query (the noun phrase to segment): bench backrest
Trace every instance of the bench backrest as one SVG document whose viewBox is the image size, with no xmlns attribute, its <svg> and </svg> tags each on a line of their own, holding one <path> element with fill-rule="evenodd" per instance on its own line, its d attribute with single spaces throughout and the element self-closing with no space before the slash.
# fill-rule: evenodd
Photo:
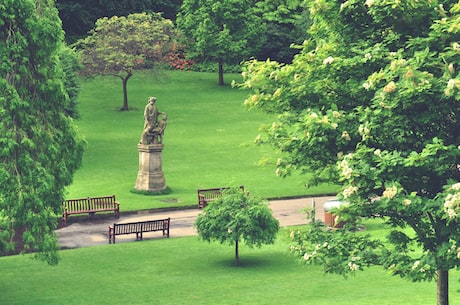
<svg viewBox="0 0 460 305">
<path fill-rule="evenodd" d="M 119 204 L 116 202 L 115 195 L 110 196 L 100 197 L 89 198 L 89 205 L 90 209 L 101 209 L 114 208 L 115 206 Z"/>
<path fill-rule="evenodd" d="M 68 211 L 81 211 L 88 210 L 88 198 L 81 198 L 79 199 L 73 199 L 65 200 L 63 204 L 65 209 Z"/>
<path fill-rule="evenodd" d="M 63 205 L 65 210 L 69 212 L 78 211 L 99 210 L 112 209 L 117 207 L 118 203 L 116 200 L 115 195 L 111 195 L 113 196 L 95 197 L 94 198 L 90 197 L 77 199 L 69 199 L 64 201 Z"/>
<path fill-rule="evenodd" d="M 114 230 L 115 234 L 119 235 L 120 234 L 130 234 L 134 232 L 140 232 L 141 230 L 141 223 L 139 222 L 135 223 L 119 224 L 114 224 Z"/>
<path fill-rule="evenodd" d="M 206 201 L 213 200 L 222 196 L 222 194 L 225 190 L 232 189 L 229 187 L 223 187 L 221 188 L 202 189 L 198 189 L 197 193 L 198 195 L 198 201 L 202 200 L 203 197 Z M 239 188 L 243 191 L 244 191 L 244 187 L 242 184 Z"/>
<path fill-rule="evenodd" d="M 162 230 L 168 230 L 169 228 L 170 218 L 167 219 L 155 220 L 136 222 L 132 223 L 116 224 L 113 225 L 115 235 L 128 234 L 144 231 L 143 232 L 159 231 Z"/>
</svg>

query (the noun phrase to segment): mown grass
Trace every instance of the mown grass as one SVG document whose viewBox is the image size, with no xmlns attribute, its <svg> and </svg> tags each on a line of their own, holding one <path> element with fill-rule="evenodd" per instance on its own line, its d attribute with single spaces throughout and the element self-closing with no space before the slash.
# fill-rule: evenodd
<svg viewBox="0 0 460 305">
<path fill-rule="evenodd" d="M 273 118 L 261 112 L 249 111 L 242 104 L 249 92 L 227 86 L 218 86 L 215 73 L 164 71 L 155 78 L 147 71 L 137 73 L 128 81 L 128 92 L 130 111 L 124 112 L 119 111 L 122 105 L 122 88 L 120 78 L 102 77 L 82 81 L 79 109 L 82 117 L 77 123 L 81 132 L 86 138 L 88 143 L 81 169 L 76 173 L 73 184 L 68 188 L 67 198 L 75 198 L 115 194 L 120 202 L 122 211 L 196 205 L 196 189 L 243 185 L 252 193 L 264 198 L 297 196 L 335 192 L 335 187 L 326 185 L 310 189 L 305 189 L 305 177 L 297 175 L 283 179 L 275 175 L 275 164 L 277 156 L 270 147 L 260 147 L 253 144 L 261 124 L 270 124 Z M 139 157 L 137 146 L 143 127 L 143 112 L 148 96 L 156 96 L 159 110 L 168 113 L 168 124 L 164 136 L 163 169 L 167 185 L 171 190 L 170 194 L 158 196 L 148 196 L 132 193 L 137 177 Z M 227 82 L 240 79 L 239 75 L 226 75 Z"/>
<path fill-rule="evenodd" d="M 391 276 L 378 268 L 358 273 L 348 279 L 334 275 L 324 275 L 317 267 L 308 267 L 298 263 L 288 252 L 287 232 L 283 229 L 275 245 L 252 249 L 242 246 L 240 250 L 241 266 L 235 268 L 233 246 L 202 242 L 197 237 L 157 238 L 142 241 L 61 251 L 61 263 L 55 268 L 31 260 L 28 255 L 5 257 L 0 258 L 1 281 L 0 290 L 0 304 L 40 305 L 67 304 L 188 304 L 284 304 L 288 305 L 303 304 L 328 305 L 333 304 L 361 304 L 365 305 L 402 304 L 408 305 L 435 304 L 435 283 L 413 283 Z M 457 304 L 460 300 L 459 293 L 451 287 L 451 304 Z M 458 279 L 458 271 L 450 277 Z"/>
<path fill-rule="evenodd" d="M 121 112 L 121 85 L 118 79 L 100 78 L 83 82 L 80 109 L 83 118 L 77 123 L 88 141 L 83 167 L 78 171 L 73 184 L 68 188 L 68 198 L 116 194 L 122 205 L 122 210 L 148 209 L 162 207 L 195 205 L 196 188 L 244 184 L 248 190 L 265 198 L 327 193 L 335 191 L 334 186 L 321 186 L 307 191 L 303 185 L 304 178 L 297 175 L 284 180 L 275 176 L 273 161 L 277 157 L 270 149 L 253 146 L 251 142 L 256 135 L 259 124 L 270 123 L 271 118 L 265 114 L 246 111 L 241 105 L 247 93 L 230 87 L 217 87 L 214 74 L 198 73 L 165 72 L 160 80 L 152 80 L 145 74 L 136 74 L 129 83 L 130 112 Z M 155 238 L 148 240 L 61 251 L 61 262 L 55 267 L 38 263 L 26 255 L 0 257 L 0 304 L 47 304 L 158 304 L 162 305 L 177 304 L 278 304 L 282 305 L 309 304 L 320 305 L 341 304 L 352 305 L 436 304 L 436 283 L 413 283 L 391 276 L 377 267 L 345 279 L 340 276 L 322 274 L 319 268 L 300 265 L 288 252 L 287 232 L 283 229 L 276 243 L 259 249 L 240 248 L 241 267 L 234 267 L 233 246 L 202 242 L 196 237 Z M 137 145 L 143 124 L 143 108 L 149 95 L 157 96 L 159 109 L 168 113 L 169 123 L 166 133 L 163 166 L 167 184 L 173 192 L 169 195 L 147 196 L 132 193 L 138 169 Z M 460 303 L 460 296 L 456 288 L 459 276 L 459 272 L 451 272 L 450 304 Z M 385 235 L 386 230 L 374 222 L 367 224 L 368 230 L 379 236 Z M 257 164 L 264 156 L 270 161 L 264 166 Z"/>
</svg>

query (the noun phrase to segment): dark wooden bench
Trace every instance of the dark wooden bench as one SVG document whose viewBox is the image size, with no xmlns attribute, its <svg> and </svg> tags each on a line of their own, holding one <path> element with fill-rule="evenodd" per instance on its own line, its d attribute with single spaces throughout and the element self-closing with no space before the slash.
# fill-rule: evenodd
<svg viewBox="0 0 460 305">
<path fill-rule="evenodd" d="M 220 188 L 202 189 L 197 189 L 198 201 L 198 208 L 203 208 L 207 206 L 208 202 L 209 202 L 221 197 L 223 192 L 226 190 L 231 189 L 230 187 L 224 187 Z M 239 188 L 243 191 L 244 191 L 244 187 L 242 184 Z"/>
<path fill-rule="evenodd" d="M 119 204 L 116 200 L 115 195 L 110 196 L 96 197 L 91 197 L 76 199 L 71 199 L 63 201 L 63 222 L 66 223 L 69 215 L 80 214 L 84 214 L 88 213 L 90 217 L 97 212 L 108 212 L 113 211 L 115 218 L 119 218 Z"/>
<path fill-rule="evenodd" d="M 115 235 L 136 234 L 136 240 L 143 240 L 143 232 L 149 232 L 162 231 L 163 235 L 169 238 L 170 222 L 170 218 L 165 219 L 153 220 L 119 224 L 115 223 L 113 226 L 109 226 L 109 234 L 108 232 L 109 243 L 115 243 Z"/>
</svg>

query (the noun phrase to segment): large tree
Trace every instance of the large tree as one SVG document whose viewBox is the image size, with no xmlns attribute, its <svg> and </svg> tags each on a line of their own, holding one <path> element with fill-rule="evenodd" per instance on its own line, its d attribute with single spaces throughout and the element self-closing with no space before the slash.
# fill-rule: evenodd
<svg viewBox="0 0 460 305">
<path fill-rule="evenodd" d="M 272 212 L 267 203 L 255 197 L 251 197 L 243 191 L 235 188 L 225 191 L 222 197 L 214 201 L 209 202 L 205 209 L 197 217 L 195 224 L 199 236 L 204 240 L 209 242 L 213 240 L 223 243 L 235 244 L 235 264 L 239 266 L 239 242 L 241 241 L 251 247 L 274 243 L 279 227 L 279 223 L 277 219 L 273 217 Z"/>
<path fill-rule="evenodd" d="M 339 197 L 346 203 L 337 213 L 345 219 L 379 218 L 392 228 L 387 243 L 346 231 L 335 232 L 316 226 L 305 234 L 294 234 L 297 253 L 308 262 L 319 262 L 329 272 L 348 273 L 372 264 L 385 266 L 391 273 L 415 280 L 437 280 L 438 304 L 448 305 L 448 271 L 460 265 L 459 187 L 460 141 L 460 78 L 458 72 L 460 57 L 460 3 L 456 1 L 350 1 L 338 2 L 321 0 L 312 2 L 310 9 L 312 24 L 309 30 L 310 37 L 303 45 L 302 51 L 289 66 L 273 62 L 248 62 L 244 86 L 255 91 L 246 101 L 246 105 L 279 114 L 279 120 L 265 128 L 265 139 L 285 155 L 277 161 L 279 175 L 283 176 L 296 169 L 312 173 L 310 183 L 331 182 L 343 185 Z M 420 249 L 413 253 L 414 244 Z"/>
<path fill-rule="evenodd" d="M 71 183 L 73 174 L 81 162 L 83 150 L 83 142 L 79 137 L 72 120 L 66 113 L 69 96 L 64 87 L 65 77 L 60 60 L 61 50 L 64 35 L 54 2 L 50 0 L 7 0 L 1 2 L 0 19 L 0 54 L 1 58 L 0 73 L 0 229 L 0 253 L 8 253 L 15 250 L 15 242 L 21 239 L 26 251 L 34 251 L 37 258 L 45 260 L 52 264 L 57 263 L 58 257 L 57 252 L 59 248 L 55 232 L 58 217 L 62 216 L 62 202 L 64 198 L 64 188 Z"/>
<path fill-rule="evenodd" d="M 133 74 L 135 69 L 148 68 L 156 68 L 158 64 L 162 62 L 165 56 L 171 49 L 177 34 L 174 26 L 171 20 L 165 19 L 158 13 L 138 13 L 122 17 L 115 16 L 110 18 L 107 17 L 96 20 L 96 26 L 87 37 L 77 42 L 76 45 L 81 51 L 81 60 L 83 65 L 82 74 L 86 76 L 93 76 L 98 75 L 119 77 L 122 81 L 123 91 L 123 105 L 120 110 L 125 111 L 129 110 L 128 102 L 127 85 L 128 81 Z"/>
<path fill-rule="evenodd" d="M 241 61 L 249 59 L 250 56 L 254 56 L 256 51 L 262 45 L 264 27 L 260 16 L 256 13 L 255 4 L 258 1 L 234 0 L 184 0 L 180 11 L 177 17 L 177 24 L 179 29 L 184 33 L 187 40 L 187 55 L 193 59 L 207 60 L 218 64 L 218 81 L 219 85 L 224 85 L 223 70 L 223 64 L 239 64 Z"/>
<path fill-rule="evenodd" d="M 256 5 L 256 11 L 260 12 L 262 20 L 265 24 L 266 29 L 263 35 L 265 36 L 264 43 L 254 56 L 259 60 L 264 60 L 268 59 L 275 60 L 279 62 L 288 63 L 292 62 L 294 55 L 298 53 L 300 49 L 291 47 L 293 45 L 300 45 L 307 37 L 307 29 L 309 22 L 309 15 L 305 0 L 266 0 L 264 1 L 258 1 Z"/>
</svg>

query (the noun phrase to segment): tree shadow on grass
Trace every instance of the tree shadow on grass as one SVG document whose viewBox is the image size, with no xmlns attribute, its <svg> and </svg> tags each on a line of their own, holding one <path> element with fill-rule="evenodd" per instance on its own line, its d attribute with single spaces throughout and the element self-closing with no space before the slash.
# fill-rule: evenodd
<svg viewBox="0 0 460 305">
<path fill-rule="evenodd" d="M 237 266 L 234 257 L 221 258 L 214 260 L 209 260 L 209 262 L 213 264 L 217 268 L 234 268 L 255 269 L 271 267 L 275 266 L 277 263 L 276 259 L 268 254 L 264 254 L 256 255 L 252 254 L 248 256 L 240 256 L 239 263 Z"/>
</svg>

